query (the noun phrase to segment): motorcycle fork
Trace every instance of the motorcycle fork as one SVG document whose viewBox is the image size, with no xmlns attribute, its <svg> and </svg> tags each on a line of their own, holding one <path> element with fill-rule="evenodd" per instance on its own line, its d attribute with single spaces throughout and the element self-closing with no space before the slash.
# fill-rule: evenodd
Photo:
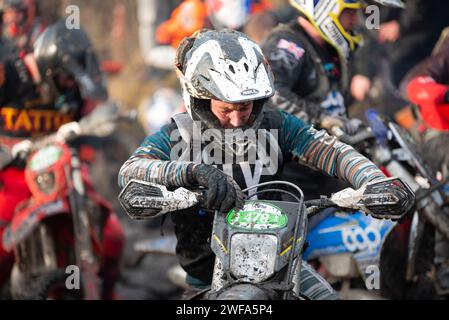
<svg viewBox="0 0 449 320">
<path fill-rule="evenodd" d="M 48 270 L 52 270 L 57 268 L 57 261 L 54 240 L 47 224 L 41 223 L 37 229 L 23 242 L 18 244 L 18 245 L 15 249 L 16 264 L 18 264 L 20 270 L 22 270 L 32 275 L 39 274 Z M 24 270 L 23 260 L 30 262 L 29 266 Z"/>
<path fill-rule="evenodd" d="M 81 173 L 81 163 L 76 149 L 71 147 L 71 163 L 72 169 L 69 181 L 72 181 L 73 185 L 71 192 L 69 194 L 69 198 L 72 214 L 74 230 L 74 238 L 76 258 L 77 265 L 80 267 L 83 290 L 85 299 L 90 300 L 96 300 L 100 299 L 100 281 L 97 275 L 99 270 L 98 263 L 94 255 L 91 241 L 90 232 L 91 228 L 86 203 L 86 192 Z"/>
<path fill-rule="evenodd" d="M 418 252 L 423 236 L 425 227 L 425 221 L 419 217 L 419 213 L 415 210 L 410 228 L 408 247 L 407 263 L 406 268 L 406 272 L 405 276 L 407 281 L 412 281 L 415 274 L 415 269 Z"/>
</svg>

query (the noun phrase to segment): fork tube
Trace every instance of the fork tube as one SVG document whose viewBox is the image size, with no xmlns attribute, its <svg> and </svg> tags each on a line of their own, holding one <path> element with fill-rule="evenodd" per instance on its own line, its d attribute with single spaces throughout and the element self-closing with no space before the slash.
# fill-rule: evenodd
<svg viewBox="0 0 449 320">
<path fill-rule="evenodd" d="M 39 228 L 39 230 L 42 246 L 42 251 L 44 264 L 46 269 L 52 269 L 57 268 L 57 262 L 54 244 L 54 240 L 46 224 L 41 224 Z"/>
<path fill-rule="evenodd" d="M 295 227 L 294 231 L 293 240 L 292 246 L 290 254 L 286 277 L 286 283 L 284 284 L 288 285 L 293 282 L 292 281 L 293 276 L 292 274 L 294 259 L 294 254 L 296 250 L 297 240 L 298 235 L 299 231 L 299 226 L 304 214 L 303 205 L 303 198 L 302 196 L 299 204 L 298 215 L 298 216 L 295 223 Z M 284 300 L 288 300 L 290 297 L 290 291 L 286 291 L 283 296 Z M 298 264 L 301 260 L 300 254 L 297 259 Z"/>
<path fill-rule="evenodd" d="M 85 299 L 90 300 L 95 300 L 100 299 L 99 286 L 99 280 L 97 275 L 98 269 L 93 252 L 90 240 L 90 227 L 88 215 L 85 204 L 85 200 L 86 194 L 84 185 L 82 180 L 80 160 L 79 160 L 76 149 L 72 148 L 71 150 L 72 156 L 71 162 L 72 168 L 72 175 L 73 189 L 70 193 L 70 199 L 74 229 L 75 243 L 76 259 L 81 271 L 81 276 Z"/>
</svg>

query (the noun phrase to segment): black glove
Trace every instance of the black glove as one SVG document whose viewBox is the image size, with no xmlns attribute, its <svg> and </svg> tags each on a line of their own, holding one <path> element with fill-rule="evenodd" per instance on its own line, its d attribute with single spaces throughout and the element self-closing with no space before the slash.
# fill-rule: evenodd
<svg viewBox="0 0 449 320">
<path fill-rule="evenodd" d="M 244 195 L 240 188 L 233 178 L 227 175 L 218 169 L 210 165 L 200 164 L 193 167 L 192 174 L 191 176 L 195 183 L 196 183 L 207 188 L 207 198 L 205 202 L 205 208 L 209 210 L 217 210 L 221 212 L 227 212 L 233 208 L 236 210 L 242 209 L 244 204 Z"/>
</svg>

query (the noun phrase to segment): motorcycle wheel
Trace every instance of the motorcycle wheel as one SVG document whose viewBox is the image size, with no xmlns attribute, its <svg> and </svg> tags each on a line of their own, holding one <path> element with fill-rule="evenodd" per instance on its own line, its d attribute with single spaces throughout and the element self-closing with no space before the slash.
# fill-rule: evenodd
<svg viewBox="0 0 449 320">
<path fill-rule="evenodd" d="M 397 300 L 402 299 L 432 299 L 436 298 L 436 294 L 433 281 L 429 276 L 431 272 L 433 264 L 434 238 L 434 228 L 428 224 L 424 225 L 423 237 L 420 242 L 415 263 L 415 275 L 412 281 L 407 281 L 406 276 L 409 229 L 406 225 L 402 224 L 395 227 L 385 240 L 380 257 L 380 274 L 381 294 L 384 298 Z"/>
<path fill-rule="evenodd" d="M 26 280 L 23 282 L 32 284 L 25 287 L 17 287 L 12 290 L 12 298 L 16 300 L 51 300 L 55 299 L 62 300 L 69 300 L 80 299 L 79 295 L 74 291 L 70 291 L 66 289 L 65 283 L 67 275 L 64 271 L 59 269 L 57 270 L 53 270 L 38 277 Z"/>
</svg>

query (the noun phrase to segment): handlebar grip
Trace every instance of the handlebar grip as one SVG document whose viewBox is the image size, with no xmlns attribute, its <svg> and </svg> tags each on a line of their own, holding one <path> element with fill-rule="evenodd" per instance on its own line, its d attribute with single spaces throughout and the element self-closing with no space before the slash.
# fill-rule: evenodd
<svg viewBox="0 0 449 320">
<path fill-rule="evenodd" d="M 325 196 L 322 196 L 320 199 L 308 200 L 304 202 L 304 205 L 307 207 L 317 207 L 320 209 L 325 209 L 331 207 L 335 207 L 337 206 L 336 203 L 335 203 Z"/>
<path fill-rule="evenodd" d="M 322 209 L 316 206 L 311 206 L 313 207 L 308 207 L 306 210 L 306 214 L 309 219 L 313 216 L 320 212 Z"/>
</svg>

